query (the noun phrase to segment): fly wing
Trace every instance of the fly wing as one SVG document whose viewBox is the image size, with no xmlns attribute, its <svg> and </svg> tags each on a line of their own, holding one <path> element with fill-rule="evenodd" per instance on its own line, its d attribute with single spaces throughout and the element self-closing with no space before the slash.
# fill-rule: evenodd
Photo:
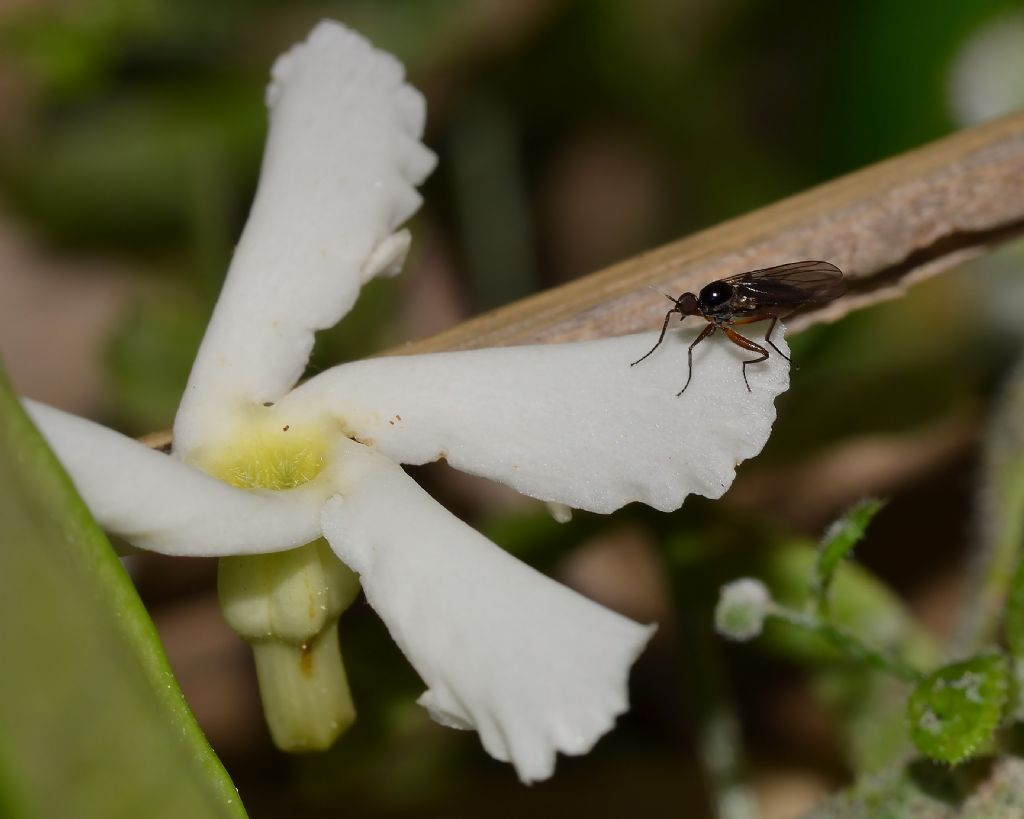
<svg viewBox="0 0 1024 819">
<path fill-rule="evenodd" d="M 747 297 L 761 308 L 769 308 L 773 306 L 796 306 L 828 302 L 842 294 L 846 288 L 842 271 L 833 264 L 823 261 L 801 261 L 743 273 L 723 280 L 735 288 L 737 292 Z"/>
</svg>

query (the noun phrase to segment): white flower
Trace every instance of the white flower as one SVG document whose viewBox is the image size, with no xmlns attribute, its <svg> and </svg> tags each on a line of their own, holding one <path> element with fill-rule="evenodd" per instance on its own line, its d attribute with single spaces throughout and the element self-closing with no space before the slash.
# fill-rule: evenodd
<svg viewBox="0 0 1024 819">
<path fill-rule="evenodd" d="M 368 600 L 428 687 L 419 701 L 444 725 L 476 729 L 487 752 L 513 764 L 524 782 L 551 775 L 556 753 L 584 754 L 627 708 L 627 672 L 652 632 L 556 583 L 516 560 L 437 504 L 398 466 L 445 458 L 456 468 L 495 479 L 546 502 L 605 514 L 635 500 L 665 511 L 678 508 L 690 492 L 718 498 L 731 483 L 738 463 L 761 450 L 774 420 L 773 398 L 788 385 L 788 365 L 781 355 L 749 369 L 750 392 L 743 383 L 740 363 L 748 354 L 715 338 L 697 348 L 693 383 L 679 399 L 692 331 L 670 334 L 662 348 L 639 366 L 628 366 L 655 341 L 652 333 L 581 343 L 376 359 L 336 367 L 293 389 L 306 364 L 316 330 L 332 326 L 349 310 L 367 279 L 398 272 L 410 239 L 406 231 L 394 232 L 420 205 L 415 189 L 435 163 L 421 143 L 424 99 L 404 82 L 401 64 L 338 24 L 326 22 L 276 63 L 267 99 L 272 118 L 259 189 L 175 421 L 173 455 L 168 456 L 92 423 L 31 402 L 25 403 L 101 524 L 139 547 L 173 555 L 247 555 L 292 549 L 324 536 L 344 563 L 358 574 Z"/>
</svg>

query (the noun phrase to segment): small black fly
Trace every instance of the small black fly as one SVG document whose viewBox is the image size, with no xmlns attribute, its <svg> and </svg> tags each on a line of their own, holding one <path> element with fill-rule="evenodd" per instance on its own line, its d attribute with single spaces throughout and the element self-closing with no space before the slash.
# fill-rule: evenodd
<svg viewBox="0 0 1024 819">
<path fill-rule="evenodd" d="M 678 313 L 681 321 L 687 316 L 694 315 L 704 318 L 709 323 L 688 347 L 688 379 L 677 395 L 681 395 L 689 385 L 693 374 L 693 349 L 720 328 L 732 343 L 761 356 L 742 362 L 742 373 L 749 392 L 750 387 L 746 374 L 746 365 L 766 361 L 770 355 L 766 348 L 735 331 L 733 326 L 771 319 L 764 341 L 776 352 L 789 360 L 772 342 L 770 336 L 778 320 L 805 306 L 824 304 L 840 296 L 846 289 L 842 271 L 833 264 L 823 261 L 800 261 L 743 273 L 707 284 L 696 295 L 687 291 L 675 299 L 667 296 L 675 305 L 667 313 L 658 341 L 651 350 L 630 366 L 638 364 L 652 354 L 663 342 L 671 316 Z"/>
</svg>

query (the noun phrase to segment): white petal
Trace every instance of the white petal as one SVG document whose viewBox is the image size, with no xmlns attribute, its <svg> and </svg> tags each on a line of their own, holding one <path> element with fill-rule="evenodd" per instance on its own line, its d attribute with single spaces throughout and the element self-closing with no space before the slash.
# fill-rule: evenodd
<svg viewBox="0 0 1024 819">
<path fill-rule="evenodd" d="M 696 332 L 695 328 L 667 335 L 664 344 L 644 362 L 629 366 L 655 344 L 657 334 L 644 334 L 569 344 L 517 347 L 367 360 L 332 368 L 296 389 L 279 406 L 298 412 L 327 412 L 337 417 L 350 434 L 396 460 L 414 465 L 445 457 L 456 468 L 504 482 L 526 495 L 580 509 L 607 513 L 635 500 L 665 511 L 678 508 L 689 493 L 719 498 L 733 481 L 736 465 L 763 449 L 775 418 L 774 398 L 788 387 L 788 361 L 774 352 L 767 361 L 746 367 L 751 391 L 744 386 L 741 361 L 756 357 L 717 334 L 694 349 L 694 376 L 684 395 L 677 397 L 687 375 L 687 346 Z M 787 349 L 780 324 L 771 337 L 784 353 Z"/>
<path fill-rule="evenodd" d="M 552 774 L 556 753 L 585 754 L 627 708 L 627 672 L 653 631 L 590 601 L 523 564 L 446 511 L 391 462 L 368 451 L 349 458 L 340 484 L 345 498 L 334 498 L 323 509 L 323 533 L 343 561 L 359 574 L 368 599 L 429 689 L 419 700 L 439 723 L 453 727 L 476 728 L 486 751 L 499 760 L 512 762 L 523 782 L 544 779 Z"/>
<path fill-rule="evenodd" d="M 24 406 L 56 454 L 100 525 L 140 548 L 171 555 L 218 556 L 283 550 L 310 542 L 320 536 L 320 510 L 330 486 L 312 484 L 286 492 L 254 492 L 233 488 L 183 463 L 105 427 L 36 402 L 23 400 Z"/>
<path fill-rule="evenodd" d="M 408 234 L 393 234 L 421 203 L 415 188 L 433 167 L 435 156 L 420 143 L 425 111 L 422 96 L 403 81 L 403 67 L 393 56 L 376 50 L 359 35 L 334 22 L 323 22 L 300 44 L 277 60 L 267 95 L 271 118 L 259 188 L 215 311 L 192 373 L 175 426 L 175 450 L 187 453 L 203 441 L 219 438 L 234 406 L 278 400 L 301 375 L 313 344 L 314 331 L 332 326 L 351 308 L 366 277 L 396 272 L 408 246 Z"/>
</svg>

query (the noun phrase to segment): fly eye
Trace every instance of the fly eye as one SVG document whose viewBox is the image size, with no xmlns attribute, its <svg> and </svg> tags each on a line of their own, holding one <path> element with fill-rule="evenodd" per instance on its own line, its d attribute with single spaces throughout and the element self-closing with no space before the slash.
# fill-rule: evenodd
<svg viewBox="0 0 1024 819">
<path fill-rule="evenodd" d="M 724 282 L 713 282 L 703 288 L 700 293 L 700 302 L 706 307 L 713 307 L 718 306 L 728 301 L 733 296 L 733 288 L 728 284 Z"/>
</svg>

